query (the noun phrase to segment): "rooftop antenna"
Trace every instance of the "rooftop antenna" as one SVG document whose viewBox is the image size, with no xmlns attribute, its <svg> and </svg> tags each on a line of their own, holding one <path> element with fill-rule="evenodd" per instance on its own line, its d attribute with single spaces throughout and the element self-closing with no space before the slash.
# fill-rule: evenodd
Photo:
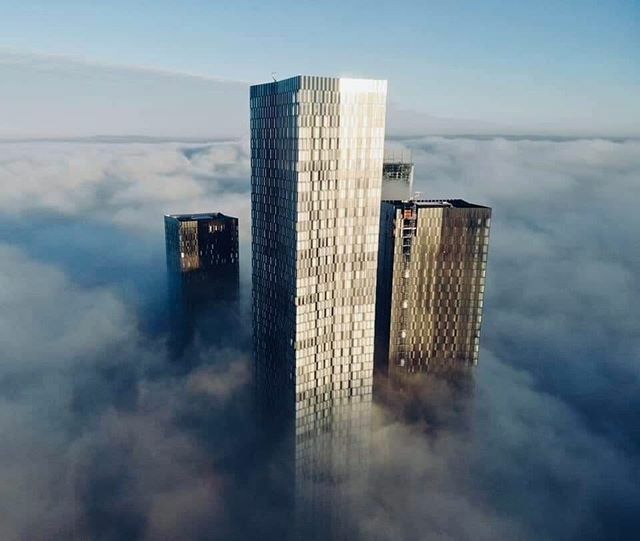
<svg viewBox="0 0 640 541">
<path fill-rule="evenodd" d="M 275 76 L 276 74 L 276 72 L 271 72 L 271 75 L 274 82 L 277 82 L 277 80 Z"/>
</svg>

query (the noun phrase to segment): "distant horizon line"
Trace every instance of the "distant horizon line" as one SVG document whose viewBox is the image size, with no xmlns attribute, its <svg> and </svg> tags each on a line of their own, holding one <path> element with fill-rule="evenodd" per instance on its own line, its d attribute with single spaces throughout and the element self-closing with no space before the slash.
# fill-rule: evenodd
<svg viewBox="0 0 640 541">
<path fill-rule="evenodd" d="M 156 144 L 163 143 L 194 143 L 198 144 L 239 142 L 247 138 L 244 136 L 214 137 L 182 136 L 156 136 L 133 134 L 131 135 L 99 135 L 77 136 L 28 136 L 6 137 L 0 136 L 0 144 L 23 143 L 105 143 L 115 144 L 138 143 Z M 395 141 L 406 141 L 429 137 L 437 137 L 447 139 L 465 139 L 488 140 L 496 139 L 519 140 L 540 140 L 563 141 L 598 139 L 614 141 L 640 140 L 640 134 L 630 135 L 584 134 L 586 135 L 523 133 L 456 133 L 433 133 L 402 135 L 387 135 L 384 139 Z"/>
</svg>

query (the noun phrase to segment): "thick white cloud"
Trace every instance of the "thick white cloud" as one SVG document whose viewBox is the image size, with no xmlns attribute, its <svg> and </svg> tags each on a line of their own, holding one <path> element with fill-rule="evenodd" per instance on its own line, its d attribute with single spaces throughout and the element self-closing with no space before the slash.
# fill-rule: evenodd
<svg viewBox="0 0 640 541">
<path fill-rule="evenodd" d="M 246 193 L 249 187 L 249 161 L 247 143 L 237 142 L 190 145 L 169 143 L 159 144 L 133 144 L 7 143 L 0 146 L 0 211 L 7 216 L 22 216 L 29 213 L 47 211 L 74 217 L 81 215 L 89 219 L 102 221 L 131 228 L 155 230 L 162 221 L 163 214 L 216 211 L 242 216 L 241 225 L 246 233 L 249 199 Z"/>
<path fill-rule="evenodd" d="M 0 319 L 0 341 L 3 345 L 3 373 L 19 370 L 47 371 L 71 365 L 111 344 L 128 340 L 136 336 L 133 321 L 125 306 L 113 293 L 106 289 L 85 290 L 76 286 L 60 270 L 31 260 L 15 247 L 0 244 L 0 303 L 3 307 L 3 315 Z"/>
<path fill-rule="evenodd" d="M 176 415 L 197 401 L 204 411 L 222 410 L 248 382 L 247 362 L 239 352 L 204 351 L 200 354 L 219 358 L 219 364 L 192 372 L 186 380 L 171 378 L 155 379 L 147 374 L 165 370 L 166 354 L 162 341 L 143 337 L 134 308 L 108 288 L 88 288 L 77 285 L 60 269 L 31 259 L 16 247 L 0 244 L 0 340 L 3 352 L 0 367 L 0 497 L 0 537 L 5 540 L 67 538 L 82 536 L 115 539 L 124 532 L 133 532 L 147 539 L 177 538 L 189 532 L 204 532 L 218 521 L 224 505 L 219 499 L 225 491 L 225 474 L 214 465 L 216 457 L 176 422 Z M 222 457 L 228 444 L 223 444 L 219 452 Z M 109 526 L 104 520 L 117 522 Z"/>
<path fill-rule="evenodd" d="M 637 330 L 640 326 L 637 237 L 640 169 L 640 142 L 601 140 L 524 140 L 427 137 L 390 144 L 411 149 L 416 163 L 416 186 L 424 197 L 458 197 L 494 207 L 482 348 L 469 422 L 473 430 L 434 428 L 419 422 L 408 424 L 382 411 L 374 438 L 386 450 L 381 460 L 374 456 L 373 484 L 361 526 L 383 539 L 416 539 L 428 532 L 437 539 L 605 538 L 606 532 L 629 536 L 631 519 L 640 506 L 635 415 L 640 404 Z M 221 365 L 204 367 L 188 378 L 153 378 L 154 368 L 164 361 L 162 340 L 142 333 L 140 322 L 150 317 L 112 286 L 127 269 L 132 247 L 109 242 L 100 254 L 100 287 L 78 283 L 75 256 L 88 245 L 135 234 L 135 243 L 162 243 L 162 214 L 169 212 L 222 211 L 240 217 L 244 242 L 249 238 L 249 161 L 246 141 L 208 144 L 13 143 L 0 145 L 0 221 L 11 226 L 0 247 L 0 332 L 4 361 L 0 369 L 0 433 L 12 435 L 0 444 L 0 530 L 3 538 L 46 538 L 48 533 L 92 533 L 118 523 L 105 540 L 127 532 L 131 538 L 163 539 L 188 530 L 195 537 L 217 524 L 213 537 L 233 539 L 229 524 L 218 521 L 248 503 L 217 464 L 241 453 L 236 431 L 247 422 L 232 404 L 248 390 L 249 361 L 246 352 L 199 352 L 205 358 L 220 358 Z M 39 229 L 49 219 L 78 225 L 71 235 L 57 239 L 29 227 L 35 216 Z M 446 390 L 428 388 L 415 400 L 433 403 L 435 396 L 453 404 Z M 207 439 L 195 440 L 184 417 L 207 425 Z M 454 408 L 441 414 L 446 421 L 459 417 Z M 48 253 L 42 237 L 64 255 Z M 165 291 L 146 292 L 161 304 Z M 101 224 L 100 236 L 87 227 L 92 222 Z M 63 227 L 51 234 L 69 235 Z M 566 511 L 555 521 L 558 507 Z M 86 272 L 98 272 L 95 262 Z"/>
<path fill-rule="evenodd" d="M 494 207 L 489 257 L 487 325 L 495 325 L 495 332 L 532 333 L 542 344 L 554 338 L 554 345 L 576 346 L 576 335 L 583 335 L 586 342 L 596 340 L 609 325 L 624 335 L 628 347 L 631 328 L 640 325 L 640 315 L 633 301 L 638 292 L 637 271 L 640 260 L 640 253 L 634 249 L 640 224 L 638 185 L 640 178 L 640 141 L 581 140 L 547 141 L 495 139 L 491 140 L 428 138 L 405 143 L 413 152 L 417 174 L 416 186 L 425 198 L 458 197 Z M 637 365 L 614 356 L 601 361 L 623 365 L 638 378 Z M 613 351 L 620 345 L 612 343 Z"/>
</svg>

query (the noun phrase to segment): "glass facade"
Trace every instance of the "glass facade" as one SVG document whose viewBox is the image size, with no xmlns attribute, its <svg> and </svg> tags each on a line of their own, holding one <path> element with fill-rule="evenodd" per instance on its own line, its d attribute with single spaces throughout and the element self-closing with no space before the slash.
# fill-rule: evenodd
<svg viewBox="0 0 640 541">
<path fill-rule="evenodd" d="M 171 349 L 174 356 L 180 356 L 189 345 L 198 329 L 205 340 L 213 344 L 213 334 L 223 337 L 225 327 L 233 328 L 239 293 L 239 264 L 238 219 L 218 213 L 169 215 L 164 217 L 167 267 L 168 274 L 170 313 L 172 321 Z"/>
<path fill-rule="evenodd" d="M 301 76 L 251 87 L 252 256 L 254 353 L 260 409 L 268 422 L 277 424 L 292 438 L 297 498 L 320 501 L 308 491 L 319 489 L 317 483 L 305 483 L 321 477 L 318 467 L 330 457 L 335 458 L 330 474 L 340 478 L 338 464 L 348 456 L 340 452 L 351 447 L 346 434 L 355 434 L 369 422 L 372 390 L 376 278 L 386 99 L 386 81 Z"/>
<path fill-rule="evenodd" d="M 382 200 L 409 200 L 413 195 L 414 164 L 392 156 L 385 158 L 383 165 L 382 192 Z"/>
<path fill-rule="evenodd" d="M 463 371 L 477 363 L 485 279 L 491 209 L 459 200 L 413 200 L 409 201 L 384 201 L 382 205 L 376 334 L 376 368 L 388 374 L 393 379 L 401 379 L 405 374 L 420 373 L 448 374 Z"/>
</svg>

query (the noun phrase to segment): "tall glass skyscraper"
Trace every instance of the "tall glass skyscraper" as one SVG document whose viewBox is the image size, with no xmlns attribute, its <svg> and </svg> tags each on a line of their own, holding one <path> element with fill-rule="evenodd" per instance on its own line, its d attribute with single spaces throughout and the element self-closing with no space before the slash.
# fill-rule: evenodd
<svg viewBox="0 0 640 541">
<path fill-rule="evenodd" d="M 314 465 L 336 454 L 336 446 L 345 444 L 340 435 L 369 422 L 372 389 L 375 313 L 375 295 L 386 100 L 386 81 L 300 76 L 250 87 L 251 141 L 253 326 L 256 379 L 260 408 L 266 423 L 289 439 L 296 470 L 296 486 L 315 475 Z M 336 435 L 327 441 L 326 434 Z"/>
</svg>

